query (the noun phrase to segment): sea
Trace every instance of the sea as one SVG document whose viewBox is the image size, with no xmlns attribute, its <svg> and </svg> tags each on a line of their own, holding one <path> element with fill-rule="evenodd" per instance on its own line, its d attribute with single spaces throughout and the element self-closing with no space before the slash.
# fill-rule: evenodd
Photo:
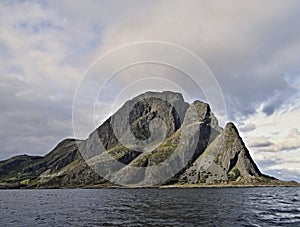
<svg viewBox="0 0 300 227">
<path fill-rule="evenodd" d="M 127 226 L 300 226 L 300 187 L 248 187 L 243 188 L 169 188 L 161 189 L 155 188 L 133 189 L 82 189 L 4 190 L 0 190 L 0 226 Z"/>
</svg>

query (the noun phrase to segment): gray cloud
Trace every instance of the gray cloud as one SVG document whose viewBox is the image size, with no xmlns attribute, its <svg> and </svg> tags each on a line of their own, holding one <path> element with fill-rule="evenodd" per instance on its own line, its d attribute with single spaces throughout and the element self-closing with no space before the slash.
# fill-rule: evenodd
<svg viewBox="0 0 300 227">
<path fill-rule="evenodd" d="M 275 106 L 273 105 L 267 105 L 265 106 L 264 106 L 262 111 L 268 116 L 272 115 L 273 114 L 275 110 Z"/>
<path fill-rule="evenodd" d="M 125 43 L 143 40 L 160 40 L 177 43 L 189 48 L 205 60 L 214 72 L 225 94 L 229 118 L 233 120 L 242 119 L 255 113 L 262 103 L 266 103 L 279 93 L 287 91 L 290 87 L 283 76 L 286 71 L 298 66 L 295 54 L 299 47 L 299 39 L 300 35 L 297 22 L 300 16 L 297 2 L 291 1 L 286 4 L 275 1 L 270 12 L 266 4 L 259 1 L 243 4 L 233 1 L 235 7 L 231 7 L 227 4 L 191 1 L 189 8 L 185 3 L 177 2 L 170 4 L 163 2 L 154 7 L 146 17 L 142 17 L 138 20 L 133 20 L 130 16 L 119 23 L 113 29 L 109 29 L 103 37 L 103 41 L 106 46 L 112 46 Z M 287 101 L 282 99 L 277 108 L 275 101 L 265 107 L 265 111 L 269 114 L 281 108 L 282 102 Z M 238 14 L 239 20 L 235 20 Z"/>
<path fill-rule="evenodd" d="M 260 147 L 269 147 L 273 145 L 275 143 L 273 143 L 269 141 L 259 141 L 257 142 L 255 144 L 255 142 L 249 145 L 251 147 L 257 147 L 255 148 Z"/>
<path fill-rule="evenodd" d="M 299 91 L 293 87 L 287 86 L 287 88 L 282 90 L 269 99 L 269 100 L 264 106 L 262 110 L 267 116 L 269 116 L 273 114 L 276 110 L 285 110 L 288 106 L 290 102 L 290 100 L 296 97 L 299 93 Z"/>
<path fill-rule="evenodd" d="M 249 147 L 260 148 L 270 147 L 270 146 L 274 145 L 274 143 L 270 141 L 267 137 L 263 137 L 264 136 L 260 137 L 254 137 L 250 139 L 247 143 L 247 144 Z"/>
<path fill-rule="evenodd" d="M 288 144 L 282 143 L 284 144 L 277 143 L 279 144 L 268 146 L 265 148 L 261 149 L 261 151 L 266 152 L 272 152 L 289 151 L 296 150 L 300 148 L 300 143 L 296 144 Z"/>
<path fill-rule="evenodd" d="M 255 130 L 257 126 L 255 124 L 251 123 L 252 124 L 246 124 L 248 125 L 241 124 L 241 126 L 239 126 L 239 131 L 243 132 L 247 132 Z"/>
<path fill-rule="evenodd" d="M 250 147 L 256 148 L 261 152 L 266 152 L 277 153 L 283 151 L 291 151 L 296 150 L 300 148 L 300 134 L 298 130 L 299 129 L 293 128 L 295 129 L 291 129 L 289 133 L 285 139 L 280 141 L 276 141 L 276 143 L 272 142 L 269 138 L 263 136 L 259 137 L 252 137 L 246 144 Z"/>
<path fill-rule="evenodd" d="M 298 171 L 287 170 L 283 169 L 279 169 L 275 170 L 266 170 L 265 173 L 271 176 L 275 176 L 279 179 L 283 179 L 291 181 L 295 181 L 299 182 L 300 174 Z"/>
<path fill-rule="evenodd" d="M 257 161 L 257 165 L 262 169 L 265 170 L 269 168 L 270 166 L 274 166 L 279 164 L 280 162 L 280 160 L 278 159 L 265 157 L 265 158 L 266 159 Z M 275 175 L 276 177 L 276 174 Z"/>
<path fill-rule="evenodd" d="M 14 155 L 23 153 L 39 155 L 47 153 L 60 140 L 66 137 L 72 137 L 71 107 L 70 100 L 63 100 L 55 102 L 47 101 L 43 98 L 28 100 L 12 96 L 11 98 L 7 98 L 4 103 L 3 99 L 0 104 L 6 109 L 1 109 L 0 114 L 0 124 L 2 129 L 0 133 L 0 143 L 1 145 L 0 160 Z"/>
<path fill-rule="evenodd" d="M 256 125 L 254 124 L 249 124 L 244 126 L 243 126 L 239 128 L 241 132 L 247 132 L 252 131 L 256 129 Z"/>
</svg>

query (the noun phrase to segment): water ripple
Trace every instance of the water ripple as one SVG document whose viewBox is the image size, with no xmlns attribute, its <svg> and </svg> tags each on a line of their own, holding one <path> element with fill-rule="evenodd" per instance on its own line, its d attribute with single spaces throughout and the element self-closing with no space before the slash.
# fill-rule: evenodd
<svg viewBox="0 0 300 227">
<path fill-rule="evenodd" d="M 0 226 L 93 226 L 201 226 L 300 226 L 300 211 L 299 188 L 203 188 L 201 189 L 93 189 L 37 190 L 6 190 L 0 191 Z"/>
</svg>

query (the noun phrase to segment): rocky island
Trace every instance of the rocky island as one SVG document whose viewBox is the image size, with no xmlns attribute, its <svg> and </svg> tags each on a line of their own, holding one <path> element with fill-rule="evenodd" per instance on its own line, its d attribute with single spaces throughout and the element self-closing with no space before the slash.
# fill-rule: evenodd
<svg viewBox="0 0 300 227">
<path fill-rule="evenodd" d="M 113 115 L 89 135 L 86 140 L 66 139 L 60 142 L 54 149 L 44 156 L 19 155 L 0 162 L 0 188 L 71 188 L 82 187 L 86 188 L 103 187 L 196 187 L 221 186 L 299 186 L 299 183 L 282 181 L 266 175 L 261 172 L 251 157 L 234 124 L 230 122 L 223 128 L 218 125 L 218 121 L 207 103 L 195 100 L 191 105 L 185 101 L 180 93 L 167 91 L 163 92 L 147 92 L 128 101 Z M 128 125 L 122 126 L 121 124 L 125 117 L 128 118 Z M 131 137 L 143 142 L 136 144 Z M 116 127 L 112 125 L 120 125 Z"/>
</svg>

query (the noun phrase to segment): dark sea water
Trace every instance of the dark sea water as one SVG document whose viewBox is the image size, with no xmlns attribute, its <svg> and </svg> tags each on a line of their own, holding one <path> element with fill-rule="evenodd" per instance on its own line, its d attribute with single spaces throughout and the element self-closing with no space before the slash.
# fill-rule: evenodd
<svg viewBox="0 0 300 227">
<path fill-rule="evenodd" d="M 0 226 L 300 226 L 300 188 L 289 188 L 281 187 L 279 188 L 221 188 L 177 189 L 79 189 L 25 190 L 0 190 Z"/>
</svg>

